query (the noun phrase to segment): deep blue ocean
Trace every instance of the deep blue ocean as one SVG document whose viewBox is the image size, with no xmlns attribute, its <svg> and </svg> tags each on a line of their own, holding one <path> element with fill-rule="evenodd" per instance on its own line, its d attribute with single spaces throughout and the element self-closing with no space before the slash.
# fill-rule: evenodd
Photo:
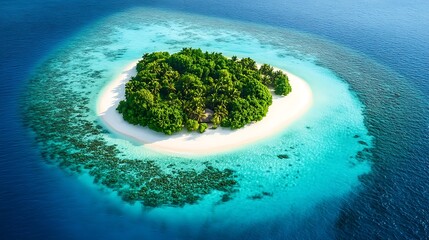
<svg viewBox="0 0 429 240">
<path fill-rule="evenodd" d="M 398 87 L 394 96 L 381 96 L 364 90 L 373 86 L 360 86 L 357 82 L 350 83 L 362 103 L 366 106 L 365 123 L 370 133 L 375 139 L 371 171 L 359 178 L 363 187 L 341 202 L 341 211 L 329 230 L 329 235 L 320 235 L 319 238 L 360 239 L 429 239 L 429 40 L 429 2 L 422 0 L 407 2 L 394 0 L 364 1 L 308 1 L 270 0 L 262 2 L 217 0 L 213 1 L 185 0 L 138 1 L 134 0 L 113 1 L 75 0 L 67 1 L 49 0 L 45 1 L 1 0 L 0 5 L 0 176 L 0 239 L 155 239 L 164 238 L 175 239 L 175 235 L 166 235 L 161 228 L 153 228 L 138 216 L 129 216 L 123 212 L 111 201 L 105 199 L 102 192 L 91 189 L 57 167 L 47 164 L 42 158 L 33 136 L 24 125 L 20 106 L 21 96 L 33 71 L 51 53 L 84 28 L 112 14 L 123 12 L 135 7 L 149 7 L 261 24 L 290 29 L 317 37 L 355 52 L 401 80 L 390 85 L 384 79 L 380 88 Z M 290 237 L 296 239 L 308 239 L 305 225 L 300 227 Z M 279 229 L 271 228 L 266 236 L 283 239 L 288 236 L 271 234 Z M 311 228 L 318 228 L 317 219 L 313 219 Z M 249 233 L 246 239 L 262 237 Z"/>
</svg>

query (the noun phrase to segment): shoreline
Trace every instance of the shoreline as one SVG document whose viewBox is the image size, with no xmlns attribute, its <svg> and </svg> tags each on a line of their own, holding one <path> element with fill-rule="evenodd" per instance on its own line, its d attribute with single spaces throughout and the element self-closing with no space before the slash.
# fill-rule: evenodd
<svg viewBox="0 0 429 240">
<path fill-rule="evenodd" d="M 287 74 L 292 88 L 291 93 L 284 97 L 273 95 L 273 102 L 268 111 L 267 115 L 260 121 L 249 124 L 242 128 L 234 130 L 220 127 L 216 129 L 208 129 L 202 134 L 195 132 L 189 132 L 185 129 L 172 135 L 166 135 L 152 130 L 147 127 L 133 125 L 123 120 L 122 115 L 117 112 L 116 108 L 120 101 L 125 98 L 125 84 L 131 77 L 136 75 L 136 71 L 135 67 L 138 61 L 136 60 L 124 67 L 122 72 L 109 83 L 101 92 L 97 100 L 96 113 L 103 123 L 107 126 L 109 130 L 133 139 L 152 150 L 164 153 L 191 155 L 206 155 L 233 150 L 277 134 L 308 111 L 312 104 L 313 96 L 310 86 L 302 79 L 288 72 L 281 69 L 275 68 L 275 70 L 281 70 Z"/>
</svg>

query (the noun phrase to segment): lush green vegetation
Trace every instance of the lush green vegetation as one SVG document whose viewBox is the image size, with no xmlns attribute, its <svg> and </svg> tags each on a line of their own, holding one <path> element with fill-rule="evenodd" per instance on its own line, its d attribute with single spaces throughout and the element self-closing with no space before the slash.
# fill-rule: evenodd
<svg viewBox="0 0 429 240">
<path fill-rule="evenodd" d="M 126 84 L 126 99 L 121 101 L 117 109 L 126 121 L 136 125 L 147 126 L 153 130 L 169 134 L 179 131 L 184 127 L 190 131 L 204 132 L 210 122 L 214 128 L 220 126 L 235 129 L 240 128 L 253 121 L 259 121 L 266 115 L 268 108 L 272 103 L 272 97 L 269 88 L 273 88 L 276 95 L 287 95 L 291 90 L 288 78 L 282 71 L 275 71 L 271 66 L 264 64 L 258 69 L 255 61 L 249 58 L 238 59 L 237 57 L 227 58 L 220 53 L 212 53 L 204 52 L 200 49 L 185 48 L 181 51 L 171 55 L 167 52 L 157 52 L 145 54 L 137 65 L 137 75 Z"/>
</svg>

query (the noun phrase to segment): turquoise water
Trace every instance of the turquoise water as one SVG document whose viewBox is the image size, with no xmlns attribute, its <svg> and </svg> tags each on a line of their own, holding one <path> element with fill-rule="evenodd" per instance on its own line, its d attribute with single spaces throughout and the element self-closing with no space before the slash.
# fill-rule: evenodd
<svg viewBox="0 0 429 240">
<path fill-rule="evenodd" d="M 136 8 L 104 19 L 88 27 L 47 58 L 39 67 L 31 81 L 26 101 L 29 105 L 26 120 L 33 130 L 44 155 L 52 163 L 76 175 L 76 179 L 96 190 L 105 192 L 105 197 L 130 216 L 138 216 L 167 234 L 177 235 L 181 238 L 198 237 L 212 233 L 218 238 L 224 231 L 228 238 L 249 234 L 256 236 L 275 232 L 279 238 L 305 227 L 320 226 L 307 233 L 308 237 L 330 235 L 329 226 L 337 219 L 343 198 L 360 189 L 359 176 L 370 172 L 371 165 L 369 161 L 372 138 L 365 127 L 363 113 L 364 107 L 346 82 L 336 72 L 323 66 L 315 53 L 329 55 L 331 50 L 339 50 L 328 42 L 295 31 L 181 13 L 143 8 Z M 191 47 L 220 52 L 228 56 L 248 57 L 286 70 L 308 81 L 314 95 L 314 104 L 304 116 L 283 131 L 272 137 L 228 153 L 202 157 L 179 157 L 152 152 L 119 135 L 110 133 L 96 124 L 101 124 L 95 113 L 95 108 L 99 94 L 105 85 L 121 72 L 124 66 L 148 52 L 159 51 L 175 52 L 184 47 Z M 131 161 L 123 162 L 112 161 L 108 168 L 98 168 L 103 156 L 114 153 L 116 159 L 151 159 L 163 174 L 191 171 L 201 172 L 209 166 L 220 171 L 232 170 L 234 174 L 220 179 L 232 179 L 237 183 L 224 191 L 210 186 L 197 193 L 199 201 L 176 204 L 172 201 L 149 208 L 142 207 L 139 202 L 131 204 L 121 200 L 116 193 L 133 187 L 112 184 L 102 180 L 113 174 L 131 175 L 121 179 L 139 178 Z M 88 154 L 72 162 L 69 158 L 86 154 L 79 144 L 79 140 L 89 145 L 96 141 L 112 148 Z M 50 123 L 54 126 L 65 126 L 73 129 L 73 133 L 45 126 Z M 357 75 L 364 74 L 357 63 L 348 67 Z M 266 224 L 267 230 L 252 233 L 252 226 Z M 51 91 L 64 98 L 52 98 L 42 96 Z M 284 223 L 279 226 L 276 219 L 285 219 Z M 324 215 L 312 221 L 315 213 Z M 228 201 L 221 201 L 224 194 L 228 194 Z M 93 184 L 94 176 L 98 176 L 101 180 Z M 286 154 L 290 158 L 280 159 L 280 154 Z M 178 178 L 170 177 L 171 181 L 182 181 Z M 87 163 L 86 158 L 95 159 Z M 166 199 L 174 199 L 169 194 Z M 94 144 L 91 148 L 99 149 Z M 195 187 L 187 186 L 193 191 Z"/>
</svg>

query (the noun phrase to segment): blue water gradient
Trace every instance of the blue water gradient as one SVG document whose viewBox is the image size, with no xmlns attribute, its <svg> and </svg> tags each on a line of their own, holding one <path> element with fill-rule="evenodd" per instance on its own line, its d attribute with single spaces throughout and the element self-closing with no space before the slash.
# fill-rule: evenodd
<svg viewBox="0 0 429 240">
<path fill-rule="evenodd" d="M 390 110 L 383 110 L 384 106 L 407 104 L 408 111 L 398 115 L 377 117 L 378 112 L 367 112 L 367 122 L 378 140 L 372 173 L 362 179 L 365 189 L 345 202 L 339 218 L 332 227 L 330 236 L 362 238 L 374 237 L 393 238 L 423 238 L 428 235 L 429 201 L 427 191 L 429 184 L 427 177 L 428 145 L 428 108 L 429 50 L 428 16 L 425 12 L 429 5 L 426 1 L 414 1 L 410 3 L 395 1 L 360 2 L 344 1 L 334 4 L 328 1 L 275 1 L 252 3 L 245 1 L 159 1 L 155 3 L 140 1 L 2 1 L 0 8 L 0 43 L 1 47 L 0 56 L 1 121 L 0 130 L 0 235 L 2 239 L 54 239 L 101 238 L 116 239 L 122 236 L 145 238 L 167 237 L 162 228 L 153 227 L 140 216 L 130 216 L 126 210 L 118 209 L 113 201 L 104 199 L 104 194 L 78 183 L 75 178 L 44 164 L 33 141 L 32 137 L 22 125 L 18 102 L 20 94 L 34 66 L 65 40 L 84 27 L 99 19 L 135 6 L 153 6 L 286 27 L 322 36 L 336 43 L 349 47 L 386 67 L 395 77 L 399 72 L 404 83 L 411 87 L 398 95 L 414 100 L 409 102 L 400 98 L 392 98 L 390 102 L 380 102 L 380 112 Z M 363 104 L 377 104 L 377 97 L 355 89 Z M 294 226 L 297 230 L 294 238 L 307 238 L 306 226 Z M 320 206 L 319 218 L 330 217 L 328 202 Z M 309 225 L 317 228 L 317 217 Z M 388 132 L 379 127 L 384 122 Z M 274 228 L 266 231 L 273 233 L 279 230 Z M 332 62 L 333 69 L 339 63 Z M 396 126 L 390 124 L 396 120 Z M 247 236 L 256 236 L 249 232 Z"/>
</svg>

